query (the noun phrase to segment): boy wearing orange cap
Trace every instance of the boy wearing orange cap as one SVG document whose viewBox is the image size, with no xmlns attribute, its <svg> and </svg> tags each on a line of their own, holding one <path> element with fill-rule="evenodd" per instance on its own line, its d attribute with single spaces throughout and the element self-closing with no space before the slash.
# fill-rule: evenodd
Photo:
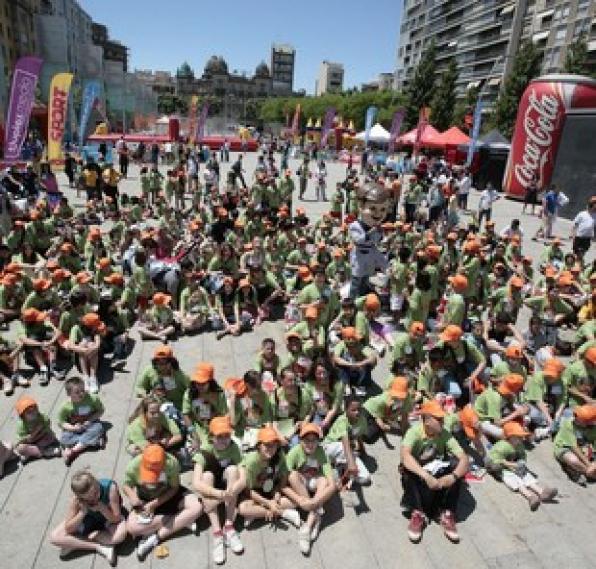
<svg viewBox="0 0 596 569">
<path fill-rule="evenodd" d="M 427 519 L 433 519 L 438 513 L 445 536 L 453 542 L 459 541 L 455 516 L 458 506 L 461 482 L 469 467 L 468 457 L 452 434 L 445 429 L 443 423 L 446 414 L 437 400 L 425 402 L 421 407 L 421 421 L 408 429 L 401 443 L 401 463 L 400 468 L 404 493 L 402 503 L 411 513 L 408 528 L 408 538 L 415 543 L 419 543 Z"/>
<path fill-rule="evenodd" d="M 407 377 L 398 376 L 393 378 L 388 388 L 381 394 L 368 398 L 363 405 L 364 414 L 367 421 L 367 431 L 363 438 L 364 442 L 368 444 L 374 444 L 382 434 L 389 432 L 397 426 L 403 437 L 409 427 L 408 416 L 413 407 L 413 399 L 409 390 Z"/>
<path fill-rule="evenodd" d="M 518 421 L 510 421 L 503 424 L 503 440 L 498 441 L 489 451 L 486 465 L 488 470 L 497 479 L 503 482 L 510 490 L 520 493 L 528 502 L 530 509 L 534 511 L 545 501 L 551 501 L 557 495 L 558 490 L 539 483 L 535 475 L 529 472 L 526 463 L 526 452 L 523 441 L 531 435 Z"/>
<path fill-rule="evenodd" d="M 318 310 L 318 320 L 325 329 L 328 327 L 339 312 L 339 298 L 337 294 L 329 285 L 326 280 L 325 270 L 322 266 L 312 270 L 313 278 L 313 282 L 304 287 L 298 295 L 297 302 L 302 309 L 312 306 Z"/>
<path fill-rule="evenodd" d="M 237 512 L 237 504 L 239 495 L 246 485 L 244 471 L 239 468 L 242 459 L 241 452 L 238 446 L 232 439 L 232 427 L 228 416 L 219 416 L 211 419 L 209 426 L 209 443 L 194 454 L 193 486 L 201 496 L 205 511 L 210 521 L 213 532 L 213 559 L 215 564 L 221 564 L 225 562 L 225 547 L 229 547 L 234 553 L 239 554 L 243 552 L 244 548 L 240 539 L 234 528 L 234 522 Z M 219 504 L 225 505 L 225 522 L 222 529 L 218 509 Z"/>
<path fill-rule="evenodd" d="M 180 485 L 180 468 L 176 458 L 165 452 L 161 445 L 151 444 L 144 448 L 143 453 L 133 458 L 126 468 L 123 491 L 132 509 L 127 521 L 127 530 L 134 537 L 140 537 L 136 550 L 137 556 L 140 562 L 161 542 L 194 523 L 203 511 L 203 507 L 195 495 L 186 492 Z"/>
<path fill-rule="evenodd" d="M 410 323 L 408 331 L 398 333 L 395 338 L 391 358 L 390 369 L 392 373 L 403 375 L 408 372 L 413 374 L 417 373 L 423 364 L 425 359 L 423 350 L 425 334 L 425 328 L 423 323 L 415 321 Z"/>
<path fill-rule="evenodd" d="M 27 293 L 17 274 L 7 273 L 1 278 L 0 293 L 0 323 L 4 325 L 13 320 L 19 318 L 22 305 L 27 297 Z"/>
<path fill-rule="evenodd" d="M 353 388 L 358 395 L 366 395 L 366 390 L 372 380 L 372 369 L 376 366 L 377 358 L 372 348 L 363 346 L 361 337 L 354 327 L 344 327 L 341 333 L 342 340 L 336 345 L 333 351 L 332 360 L 334 365 L 338 370 L 339 376 L 345 387 L 347 393 L 350 393 Z"/>
<path fill-rule="evenodd" d="M 451 288 L 451 293 L 448 294 L 444 312 L 438 327 L 439 330 L 444 330 L 449 324 L 461 327 L 466 316 L 467 309 L 464 294 L 468 287 L 468 280 L 465 275 L 457 274 L 448 278 Z"/>
<path fill-rule="evenodd" d="M 529 405 L 520 402 L 522 390 L 524 386 L 524 378 L 518 374 L 511 373 L 504 376 L 496 388 L 485 389 L 474 401 L 474 409 L 480 418 L 482 432 L 492 439 L 503 439 L 503 425 L 508 422 L 515 421 L 521 421 L 529 412 Z"/>
<path fill-rule="evenodd" d="M 325 329 L 319 318 L 319 311 L 316 305 L 308 305 L 304 310 L 304 319 L 294 325 L 288 332 L 298 334 L 302 341 L 303 352 L 311 358 L 318 354 L 324 353 L 325 347 Z"/>
<path fill-rule="evenodd" d="M 33 359 L 40 375 L 40 385 L 47 385 L 52 377 L 54 372 L 54 367 L 56 355 L 55 344 L 60 334 L 59 331 L 47 317 L 46 313 L 40 311 L 35 308 L 28 308 L 23 310 L 21 317 L 21 331 L 17 335 L 17 342 L 24 347 L 26 356 L 30 355 Z"/>
<path fill-rule="evenodd" d="M 61 453 L 56 436 L 51 427 L 50 420 L 47 415 L 40 412 L 37 403 L 32 397 L 24 395 L 15 403 L 15 409 L 18 416 L 17 429 L 16 427 L 17 440 L 14 446 L 14 451 L 19 457 L 23 464 L 31 458 L 48 458 L 60 456 Z"/>
<path fill-rule="evenodd" d="M 319 426 L 312 423 L 304 423 L 300 430 L 300 444 L 295 446 L 288 454 L 286 460 L 289 473 L 289 485 L 284 489 L 284 493 L 302 510 L 307 513 L 307 519 L 300 529 L 299 544 L 302 553 L 307 556 L 310 552 L 311 545 L 318 535 L 320 527 L 324 504 L 336 493 L 337 487 L 329 460 L 320 443 L 322 436 Z"/>
<path fill-rule="evenodd" d="M 521 346 L 515 343 L 510 343 L 505 349 L 502 353 L 503 353 L 505 359 L 504 361 L 499 357 L 495 355 L 491 358 L 494 364 L 491 368 L 491 377 L 496 380 L 510 373 L 516 373 L 522 375 L 525 381 L 529 375 L 526 366 L 526 359 Z"/>
<path fill-rule="evenodd" d="M 554 455 L 571 478 L 579 483 L 585 483 L 585 479 L 596 480 L 596 464 L 595 460 L 596 446 L 596 405 L 584 405 L 575 406 L 573 416 L 562 420 L 558 431 L 554 439 Z"/>
<path fill-rule="evenodd" d="M 75 354 L 82 374 L 86 390 L 93 394 L 98 393 L 99 389 L 97 375 L 99 363 L 99 355 L 102 339 L 102 334 L 105 333 L 105 325 L 101 320 L 98 314 L 93 312 L 89 312 L 80 319 L 79 323 L 74 325 L 70 332 L 68 345 L 70 350 Z"/>
<path fill-rule="evenodd" d="M 30 292 L 23 304 L 22 309 L 33 308 L 40 310 L 49 310 L 54 309 L 60 305 L 60 299 L 53 287 L 50 279 L 40 278 L 32 280 L 33 291 Z"/>
<path fill-rule="evenodd" d="M 139 325 L 138 331 L 142 339 L 157 340 L 163 343 L 167 342 L 170 337 L 176 332 L 174 312 L 170 306 L 171 296 L 161 292 L 153 294 L 151 307 L 145 314 L 145 318 L 143 323 Z"/>
<path fill-rule="evenodd" d="M 565 387 L 567 400 L 567 405 L 572 408 L 579 405 L 596 403 L 596 346 L 589 346 L 583 353 L 581 358 L 567 366 L 562 376 L 562 380 Z"/>
</svg>

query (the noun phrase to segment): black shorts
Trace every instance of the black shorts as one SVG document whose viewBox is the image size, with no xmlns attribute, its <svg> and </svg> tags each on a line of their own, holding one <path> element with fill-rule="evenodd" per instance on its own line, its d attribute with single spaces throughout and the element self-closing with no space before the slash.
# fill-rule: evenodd
<svg viewBox="0 0 596 569">
<path fill-rule="evenodd" d="M 590 249 L 591 243 L 591 237 L 575 237 L 573 241 L 573 252 L 577 255 L 583 255 Z"/>
<path fill-rule="evenodd" d="M 180 510 L 179 504 L 184 498 L 188 493 L 186 489 L 181 486 L 180 485 L 175 495 L 166 502 L 162 504 L 155 510 L 155 514 L 166 515 L 173 515 L 177 514 Z"/>
</svg>

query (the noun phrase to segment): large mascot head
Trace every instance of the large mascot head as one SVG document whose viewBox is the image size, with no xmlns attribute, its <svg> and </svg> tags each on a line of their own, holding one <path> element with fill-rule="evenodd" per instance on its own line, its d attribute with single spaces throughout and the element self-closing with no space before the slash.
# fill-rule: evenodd
<svg viewBox="0 0 596 569">
<path fill-rule="evenodd" d="M 377 184 L 372 183 L 368 183 L 358 190 L 359 212 L 360 220 L 368 226 L 375 227 L 380 226 L 385 219 L 387 215 L 390 205 L 389 195 L 384 188 Z"/>
</svg>

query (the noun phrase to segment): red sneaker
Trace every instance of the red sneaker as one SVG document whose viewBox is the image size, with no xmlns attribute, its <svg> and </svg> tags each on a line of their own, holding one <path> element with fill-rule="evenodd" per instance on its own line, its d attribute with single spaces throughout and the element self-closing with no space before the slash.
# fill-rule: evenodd
<svg viewBox="0 0 596 569">
<path fill-rule="evenodd" d="M 410 540 L 414 543 L 418 543 L 422 538 L 422 534 L 425 524 L 425 519 L 424 515 L 421 511 L 417 510 L 413 510 L 411 514 L 410 521 L 408 525 L 408 536 Z"/>
<path fill-rule="evenodd" d="M 457 531 L 457 528 L 454 514 L 450 510 L 445 510 L 442 514 L 440 520 L 441 525 L 443 529 L 445 536 L 451 541 L 455 543 L 459 542 L 459 535 Z"/>
</svg>

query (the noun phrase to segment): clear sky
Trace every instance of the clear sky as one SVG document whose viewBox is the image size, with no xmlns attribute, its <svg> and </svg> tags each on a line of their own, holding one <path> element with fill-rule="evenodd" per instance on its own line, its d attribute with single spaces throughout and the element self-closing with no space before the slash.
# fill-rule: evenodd
<svg viewBox="0 0 596 569">
<path fill-rule="evenodd" d="M 352 87 L 376 79 L 380 72 L 394 72 L 402 0 L 252 0 L 78 0 L 94 21 L 108 25 L 111 38 L 121 41 L 130 48 L 130 68 L 174 71 L 186 59 L 197 75 L 201 74 L 208 58 L 214 54 L 223 55 L 230 70 L 246 71 L 249 76 L 262 59 L 269 64 L 271 43 L 290 43 L 296 50 L 294 88 L 313 93 L 320 62 L 324 59 L 345 64 L 344 87 Z"/>
</svg>

